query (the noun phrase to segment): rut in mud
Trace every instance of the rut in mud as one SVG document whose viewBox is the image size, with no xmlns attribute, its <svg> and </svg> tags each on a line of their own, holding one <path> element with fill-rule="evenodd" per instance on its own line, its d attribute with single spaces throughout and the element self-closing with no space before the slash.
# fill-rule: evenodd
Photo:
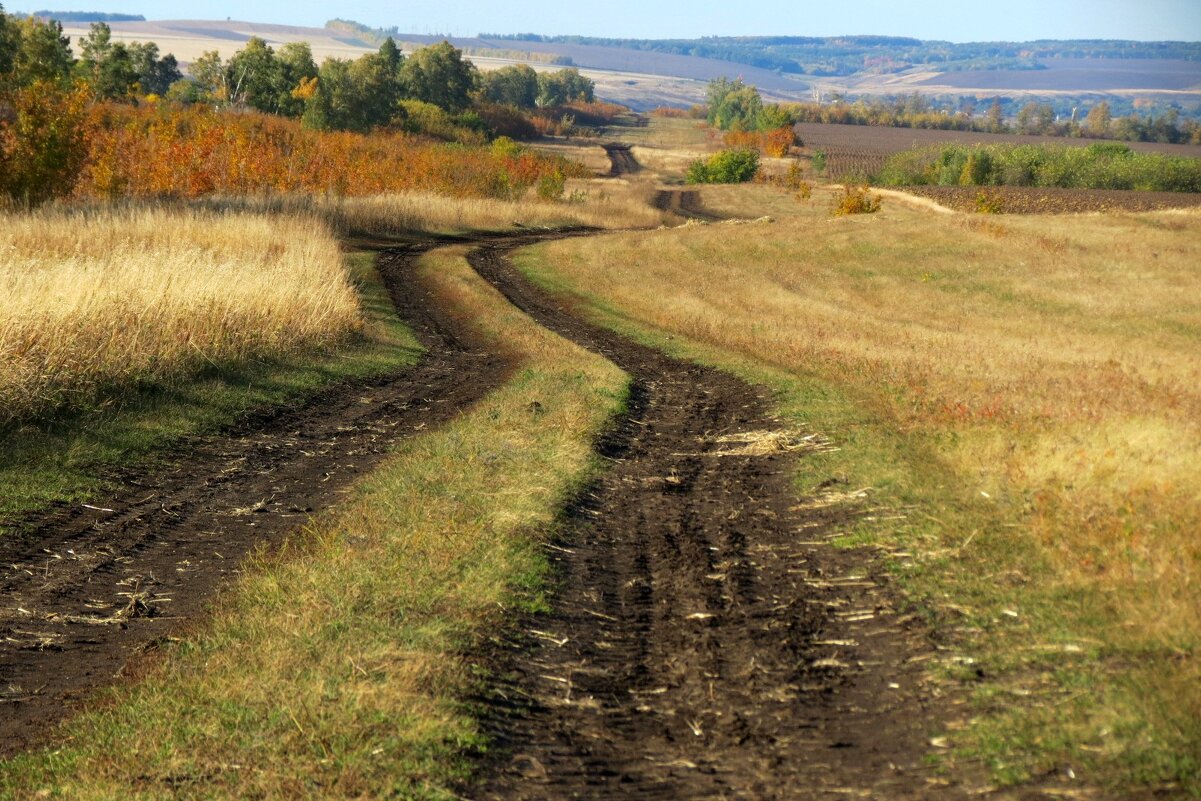
<svg viewBox="0 0 1201 801">
<path fill-rule="evenodd" d="M 619 143 L 607 143 L 603 147 L 611 163 L 610 177 L 614 177 L 641 172 L 642 167 L 633 156 L 630 146 Z"/>
<path fill-rule="evenodd" d="M 246 420 L 235 430 L 186 445 L 168 459 L 170 467 L 109 477 L 121 490 L 86 507 L 67 504 L 23 523 L 0 541 L 0 731 L 0 754 L 13 754 L 45 740 L 50 730 L 96 687 L 109 684 L 161 638 L 200 618 L 215 589 L 238 572 L 245 557 L 257 547 L 276 545 L 311 514 L 332 504 L 356 478 L 373 468 L 396 440 L 447 420 L 500 385 L 512 367 L 504 357 L 489 353 L 417 283 L 411 268 L 419 253 L 442 243 L 432 240 L 385 250 L 377 262 L 398 311 L 428 351 L 417 366 L 379 380 L 338 384 L 302 405 Z"/>
<path fill-rule="evenodd" d="M 932 698 L 921 669 L 931 650 L 924 627 L 897 613 L 869 555 L 833 549 L 824 542 L 852 508 L 838 500 L 855 494 L 834 483 L 822 497 L 798 499 L 790 482 L 796 458 L 811 446 L 782 432 L 764 392 L 720 371 L 676 360 L 587 323 L 531 286 L 507 263 L 507 246 L 487 246 L 470 255 L 474 268 L 541 324 L 611 359 L 634 378 L 630 408 L 621 425 L 601 446 L 612 465 L 572 508 L 566 530 L 549 552 L 558 568 L 551 613 L 527 620 L 518 639 L 502 648 L 486 701 L 487 727 L 501 754 L 484 768 L 485 784 L 463 791 L 478 799 L 656 799 L 927 798 L 939 783 L 922 764 L 930 731 Z"/>
</svg>

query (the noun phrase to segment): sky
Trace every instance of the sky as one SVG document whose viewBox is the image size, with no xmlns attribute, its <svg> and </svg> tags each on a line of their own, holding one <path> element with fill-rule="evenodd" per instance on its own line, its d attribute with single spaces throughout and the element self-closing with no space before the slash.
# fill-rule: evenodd
<svg viewBox="0 0 1201 801">
<path fill-rule="evenodd" d="M 382 0 L 351 0 L 334 4 L 326 0 L 180 0 L 171 3 L 142 0 L 0 0 L 8 11 L 79 10 L 141 14 L 150 19 L 226 19 L 320 27 L 334 15 L 378 27 L 398 26 L 402 32 L 473 36 L 480 33 L 514 33 L 569 34 L 637 38 L 691 38 L 710 35 L 810 35 L 879 34 L 954 41 L 1027 41 L 1037 39 L 1116 39 L 1201 41 L 1201 0 L 1023 0 L 906 2 L 902 0 L 854 0 L 845 3 L 826 0 L 742 0 L 738 2 L 648 2 L 644 0 L 521 0 L 503 3 L 480 0 L 426 0 L 404 4 Z"/>
</svg>

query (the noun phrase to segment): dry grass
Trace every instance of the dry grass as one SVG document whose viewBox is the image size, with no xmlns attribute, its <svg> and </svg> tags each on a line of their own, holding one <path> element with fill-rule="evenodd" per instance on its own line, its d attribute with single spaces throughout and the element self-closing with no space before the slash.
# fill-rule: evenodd
<svg viewBox="0 0 1201 801">
<path fill-rule="evenodd" d="M 706 189 L 708 207 L 749 217 L 769 212 L 778 221 L 735 239 L 720 225 L 547 244 L 530 268 L 551 284 L 570 289 L 647 328 L 685 338 L 721 364 L 747 364 L 832 386 L 904 443 L 883 475 L 919 452 L 930 453 L 952 480 L 911 478 L 923 512 L 935 519 L 929 553 L 954 553 L 977 527 L 976 546 L 990 561 L 961 560 L 923 586 L 1000 603 L 1003 592 L 1025 605 L 1022 618 L 1042 631 L 1103 642 L 1095 708 L 1072 744 L 1119 735 L 1120 743 L 1098 752 L 1158 760 L 1139 780 L 1188 775 L 1201 787 L 1201 764 L 1179 759 L 1181 751 L 1201 748 L 1201 693 L 1198 689 L 1201 607 L 1201 325 L 1201 213 L 1193 211 L 1101 216 L 1006 219 L 938 215 L 892 202 L 871 216 L 830 218 L 827 191 L 805 204 L 770 189 Z M 976 644 L 1003 662 L 1006 639 Z M 1028 577 L 999 587 L 988 578 L 998 574 Z M 1046 566 L 1043 585 L 1024 584 Z"/>
<path fill-rule="evenodd" d="M 60 211 L 2 215 L 0 230 L 0 424 L 95 401 L 98 391 L 140 381 L 169 381 L 211 366 L 282 356 L 298 350 L 338 345 L 361 327 L 360 305 L 347 277 L 338 245 L 328 229 L 310 219 L 269 219 L 260 216 L 130 208 L 122 210 Z"/>
<path fill-rule="evenodd" d="M 587 169 L 600 176 L 608 175 L 611 165 L 606 152 L 600 145 L 585 140 L 574 142 L 567 141 L 557 142 L 543 140 L 530 143 L 530 148 L 538 152 L 560 157 L 584 165 Z"/>
<path fill-rule="evenodd" d="M 413 193 L 351 198 L 292 196 L 225 198 L 206 202 L 210 207 L 277 214 L 318 216 L 339 233 L 389 237 L 422 232 L 445 233 L 465 233 L 477 231 L 501 231 L 524 227 L 564 227 L 585 226 L 603 228 L 653 227 L 660 223 L 660 214 L 647 206 L 644 190 L 620 182 L 574 179 L 568 181 L 564 201 L 547 202 L 529 198 L 513 201 L 453 198 L 435 194 Z"/>
<path fill-rule="evenodd" d="M 47 210 L 32 214 L 4 214 L 0 219 L 0 292 L 0 424 L 97 402 L 137 382 L 177 381 L 209 366 L 225 366 L 254 359 L 276 359 L 307 348 L 337 346 L 352 336 L 361 324 L 359 304 L 346 276 L 335 234 L 398 236 L 424 231 L 451 233 L 531 227 L 654 227 L 662 215 L 647 205 L 644 185 L 572 179 L 563 202 L 454 199 L 430 194 L 404 194 L 359 198 L 279 197 L 211 199 L 173 208 L 137 206 Z"/>
<path fill-rule="evenodd" d="M 164 645 L 163 667 L 138 684 L 116 692 L 113 704 L 72 721 L 56 748 L 0 763 L 0 798 L 52 797 L 83 801 L 119 798 L 166 799 L 331 799 L 364 798 L 448 799 L 466 769 L 463 752 L 482 744 L 474 723 L 460 701 L 473 681 L 462 648 L 496 632 L 511 609 L 538 605 L 546 560 L 535 534 L 551 524 L 559 505 L 590 467 L 592 438 L 620 403 L 626 379 L 614 366 L 536 326 L 471 271 L 458 249 L 431 254 L 421 263 L 445 300 L 524 361 L 511 381 L 446 427 L 408 442 L 339 509 L 297 537 L 281 559 L 251 568 L 224 598 L 211 623 L 181 643 Z"/>
</svg>

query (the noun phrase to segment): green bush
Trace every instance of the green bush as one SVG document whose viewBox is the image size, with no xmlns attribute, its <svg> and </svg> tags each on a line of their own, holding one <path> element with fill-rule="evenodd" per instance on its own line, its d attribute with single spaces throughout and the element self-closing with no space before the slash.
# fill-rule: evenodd
<svg viewBox="0 0 1201 801">
<path fill-rule="evenodd" d="M 759 155 L 757 151 L 746 149 L 733 149 L 720 151 L 707 159 L 694 161 L 688 168 L 686 178 L 688 184 L 719 184 L 740 183 L 752 180 L 759 172 Z"/>
<path fill-rule="evenodd" d="M 539 198 L 549 201 L 554 200 L 559 200 L 563 196 L 566 183 L 566 178 L 561 172 L 555 171 L 554 173 L 543 175 L 539 180 L 536 191 Z"/>
</svg>

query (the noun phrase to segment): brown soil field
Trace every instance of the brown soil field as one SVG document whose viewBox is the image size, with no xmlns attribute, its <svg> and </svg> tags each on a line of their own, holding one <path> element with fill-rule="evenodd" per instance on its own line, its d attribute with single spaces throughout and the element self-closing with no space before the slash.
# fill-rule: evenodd
<svg viewBox="0 0 1201 801">
<path fill-rule="evenodd" d="M 1115 190 L 1088 190 L 1053 188 L 1013 187 L 935 186 L 903 187 L 904 192 L 929 198 L 944 206 L 961 211 L 978 212 L 981 205 L 988 204 L 995 213 L 1017 214 L 1057 214 L 1086 212 L 1147 211 L 1201 206 L 1201 194 Z M 982 192 L 984 196 L 984 203 L 978 202 Z"/>
<path fill-rule="evenodd" d="M 948 143 L 973 144 L 996 144 L 1000 143 L 1087 146 L 1101 140 L 1005 134 L 816 123 L 801 123 L 795 127 L 804 144 L 804 153 L 811 154 L 819 150 L 827 155 L 826 176 L 836 180 L 851 175 L 871 174 L 880 170 L 891 155 L 913 148 L 935 146 Z M 1134 142 L 1128 144 L 1136 152 L 1154 152 L 1168 155 L 1201 158 L 1201 145 L 1186 145 Z"/>
</svg>

